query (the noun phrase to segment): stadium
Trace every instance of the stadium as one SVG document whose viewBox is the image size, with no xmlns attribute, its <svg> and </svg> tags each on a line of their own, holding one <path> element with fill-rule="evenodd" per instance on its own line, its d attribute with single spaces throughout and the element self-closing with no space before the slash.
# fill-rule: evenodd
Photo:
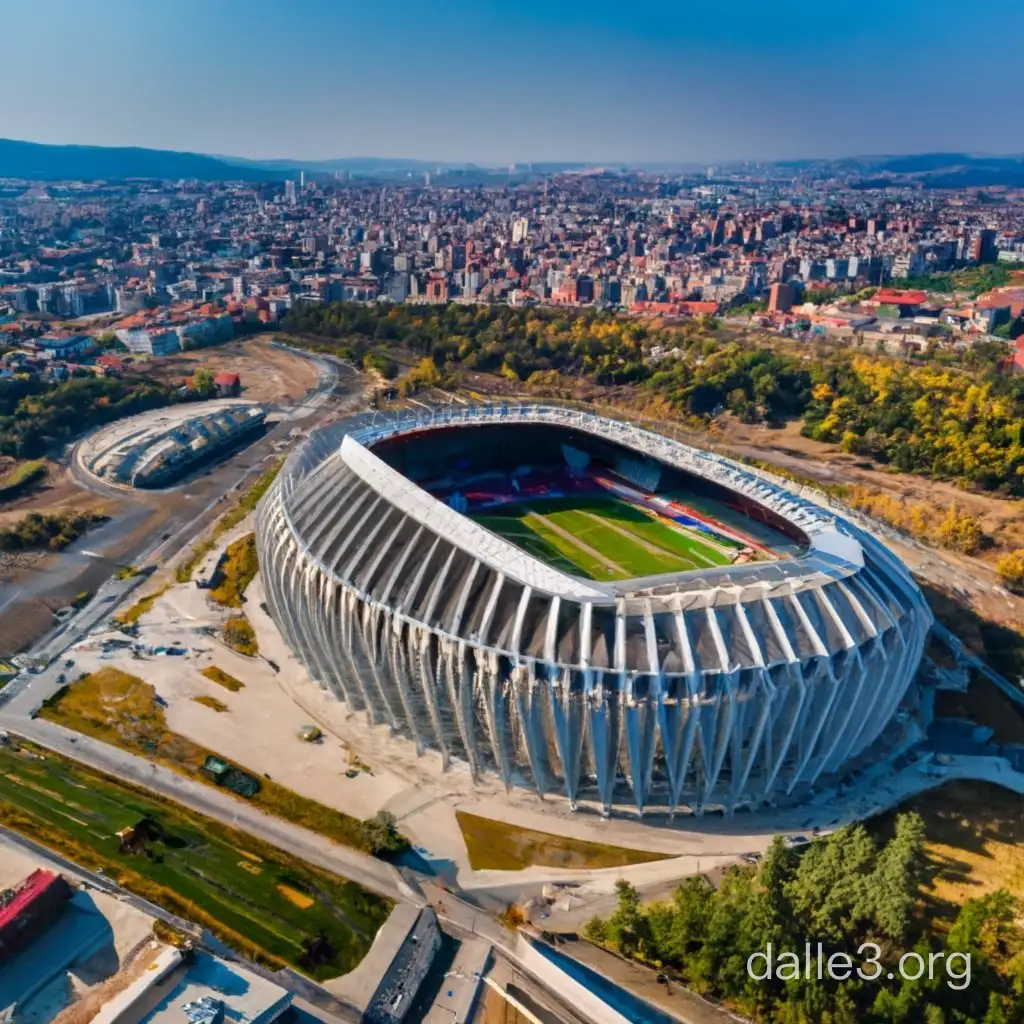
<svg viewBox="0 0 1024 1024">
<path fill-rule="evenodd" d="M 820 505 L 797 496 L 756 470 L 616 420 L 556 406 L 481 406 L 417 410 L 341 421 L 314 434 L 291 455 L 257 510 L 257 544 L 270 614 L 312 677 L 350 708 L 408 738 L 418 751 L 437 750 L 444 768 L 461 759 L 478 780 L 495 773 L 508 787 L 526 786 L 609 812 L 616 807 L 700 812 L 803 798 L 816 783 L 873 754 L 915 674 L 932 617 L 908 571 L 879 541 Z"/>
<path fill-rule="evenodd" d="M 116 486 L 160 489 L 168 486 L 194 470 L 255 439 L 265 427 L 266 408 L 234 398 L 212 402 L 190 403 L 144 412 L 106 426 L 85 439 L 77 448 L 76 457 L 80 465 L 95 477 Z"/>
</svg>

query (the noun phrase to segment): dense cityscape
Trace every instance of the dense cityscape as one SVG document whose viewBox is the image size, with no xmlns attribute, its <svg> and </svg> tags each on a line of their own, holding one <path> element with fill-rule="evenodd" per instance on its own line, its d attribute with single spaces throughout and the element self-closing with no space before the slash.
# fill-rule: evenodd
<svg viewBox="0 0 1024 1024">
<path fill-rule="evenodd" d="M 1011 286 L 1011 269 L 1024 263 L 1024 220 L 1017 190 L 959 191 L 862 187 L 863 181 L 740 167 L 685 178 L 598 170 L 482 186 L 460 186 L 454 172 L 377 184 L 299 173 L 277 183 L 8 183 L 0 200 L 0 302 L 7 306 L 2 327 L 6 341 L 22 352 L 4 356 L 8 373 L 38 352 L 55 375 L 84 363 L 114 335 L 127 352 L 160 356 L 226 339 L 241 330 L 273 324 L 302 304 L 343 301 L 445 304 L 449 302 L 606 309 L 645 318 L 724 317 L 799 336 L 820 334 L 891 349 L 940 342 L 965 345 L 991 336 L 1009 341 L 1023 333 L 1024 290 Z M 985 268 L 978 274 L 956 276 L 966 268 Z"/>
</svg>

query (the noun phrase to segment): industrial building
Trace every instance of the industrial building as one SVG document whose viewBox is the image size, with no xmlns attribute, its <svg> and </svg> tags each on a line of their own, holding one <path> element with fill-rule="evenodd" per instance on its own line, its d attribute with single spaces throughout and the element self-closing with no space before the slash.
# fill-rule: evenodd
<svg viewBox="0 0 1024 1024">
<path fill-rule="evenodd" d="M 18 885 L 0 892 L 0 967 L 19 953 L 26 949 L 33 940 L 45 932 L 61 914 L 71 896 L 71 889 L 63 877 L 43 869 L 36 869 Z"/>
<path fill-rule="evenodd" d="M 822 778 L 833 777 L 873 751 L 915 676 L 932 616 L 909 572 L 885 546 L 857 526 L 751 468 L 622 422 L 564 408 L 523 405 L 453 407 L 342 421 L 313 434 L 289 459 L 257 510 L 257 544 L 271 615 L 312 676 L 346 705 L 408 738 L 418 751 L 436 750 L 446 768 L 457 758 L 479 779 L 495 774 L 505 783 L 610 809 L 619 803 L 667 811 L 724 808 L 803 798 Z M 486 452 L 513 488 L 520 477 L 506 468 L 523 457 L 573 473 L 590 458 L 650 487 L 668 480 L 792 541 L 781 557 L 617 580 L 581 577 L 494 533 L 457 509 L 472 487 L 462 487 L 447 502 L 427 492 L 418 463 L 445 462 L 450 477 L 477 472 Z"/>
</svg>

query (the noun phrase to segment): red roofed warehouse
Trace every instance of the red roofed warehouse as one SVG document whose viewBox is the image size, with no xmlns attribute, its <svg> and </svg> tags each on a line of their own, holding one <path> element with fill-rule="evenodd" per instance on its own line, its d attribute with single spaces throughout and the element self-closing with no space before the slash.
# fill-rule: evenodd
<svg viewBox="0 0 1024 1024">
<path fill-rule="evenodd" d="M 15 887 L 0 892 L 0 965 L 6 963 L 48 928 L 60 914 L 71 895 L 70 887 L 63 877 L 48 871 L 37 869 Z"/>
</svg>

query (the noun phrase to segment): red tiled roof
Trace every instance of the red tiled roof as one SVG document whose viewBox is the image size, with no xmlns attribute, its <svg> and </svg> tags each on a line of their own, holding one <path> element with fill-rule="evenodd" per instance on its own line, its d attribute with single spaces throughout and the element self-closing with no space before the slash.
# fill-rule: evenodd
<svg viewBox="0 0 1024 1024">
<path fill-rule="evenodd" d="M 924 291 L 912 290 L 888 289 L 883 288 L 878 290 L 873 296 L 871 302 L 879 304 L 904 306 L 919 305 L 927 300 L 927 295 Z"/>
</svg>

